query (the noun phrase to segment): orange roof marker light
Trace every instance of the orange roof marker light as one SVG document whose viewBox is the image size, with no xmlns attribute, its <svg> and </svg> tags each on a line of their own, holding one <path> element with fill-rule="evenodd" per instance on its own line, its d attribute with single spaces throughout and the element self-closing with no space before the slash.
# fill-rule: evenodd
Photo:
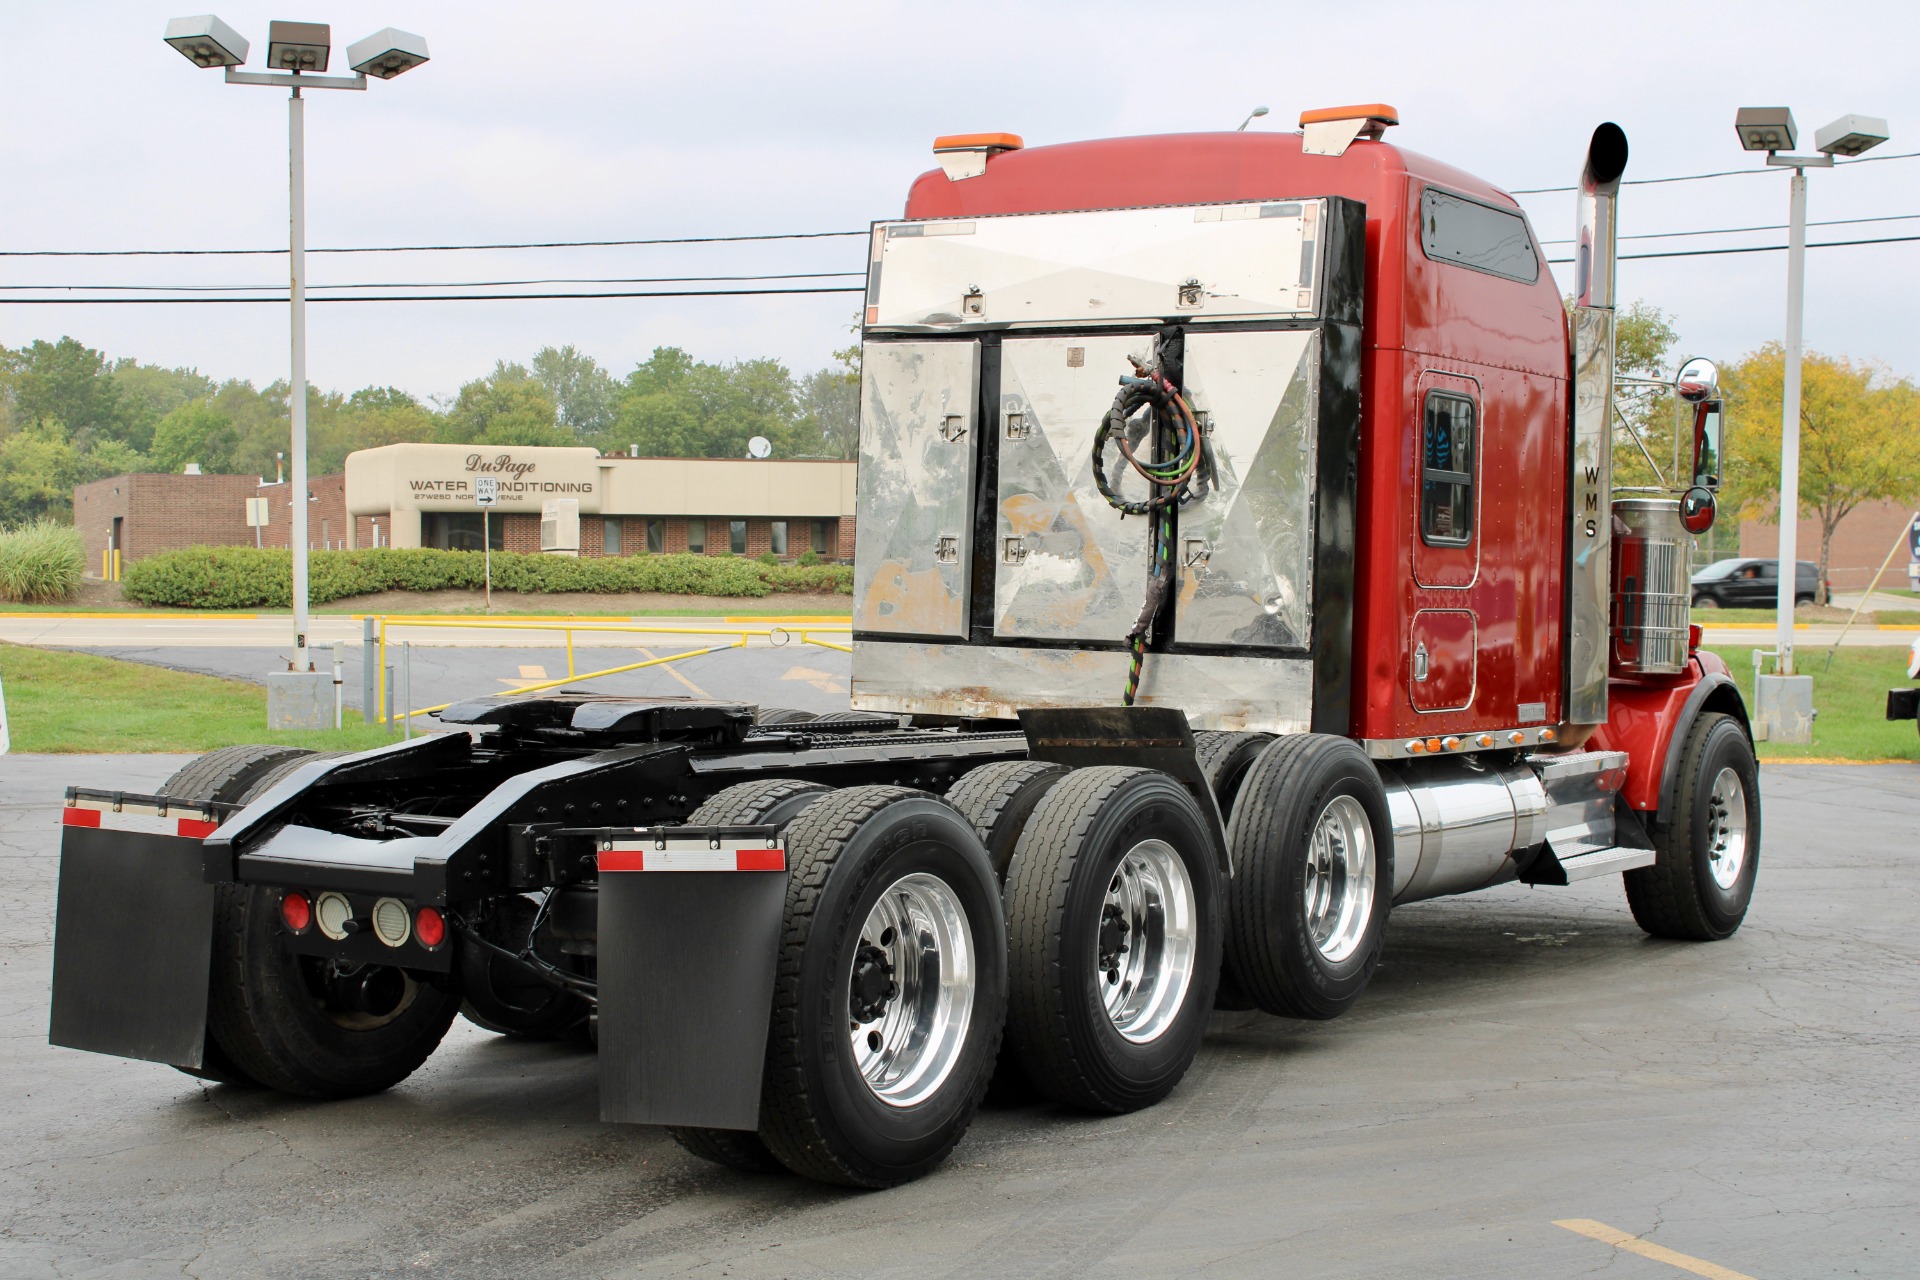
<svg viewBox="0 0 1920 1280">
<path fill-rule="evenodd" d="M 939 136 L 935 139 L 933 150 L 950 182 L 983 175 L 989 158 L 1004 152 L 1024 148 L 1023 139 L 1018 135 L 1007 133 L 977 133 Z"/>
<path fill-rule="evenodd" d="M 1305 154 L 1339 157 L 1356 138 L 1363 137 L 1373 141 L 1380 141 L 1386 128 L 1399 124 L 1398 110 L 1382 102 L 1302 111 L 1299 122 L 1304 134 L 1302 150 Z"/>
</svg>

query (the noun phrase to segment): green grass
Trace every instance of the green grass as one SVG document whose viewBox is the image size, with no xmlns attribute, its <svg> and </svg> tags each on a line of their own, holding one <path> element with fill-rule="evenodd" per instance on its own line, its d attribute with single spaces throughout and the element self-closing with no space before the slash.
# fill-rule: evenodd
<svg viewBox="0 0 1920 1280">
<path fill-rule="evenodd" d="M 228 745 L 269 742 L 325 750 L 360 750 L 394 741 L 383 726 L 362 725 L 358 712 L 346 711 L 342 731 L 266 731 L 266 692 L 263 686 L 77 653 L 0 643 L 0 687 L 4 692 L 14 752 L 78 753 L 201 752 Z"/>
<path fill-rule="evenodd" d="M 1889 721 L 1884 718 L 1887 690 L 1914 685 L 1906 675 L 1907 649 L 1891 645 L 1838 649 L 1828 670 L 1825 650 L 1809 646 L 1795 649 L 1798 673 L 1813 676 L 1816 715 L 1812 744 L 1794 745 L 1763 742 L 1756 745 L 1762 760 L 1839 759 L 1866 761 L 1920 761 L 1920 734 L 1914 721 Z M 1744 698 L 1751 701 L 1754 686 L 1750 648 L 1718 648 L 1713 650 L 1727 662 Z"/>
</svg>

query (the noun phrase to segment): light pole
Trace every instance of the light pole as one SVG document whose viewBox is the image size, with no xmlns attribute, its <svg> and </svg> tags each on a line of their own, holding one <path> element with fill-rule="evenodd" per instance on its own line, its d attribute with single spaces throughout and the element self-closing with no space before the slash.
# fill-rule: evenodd
<svg viewBox="0 0 1920 1280">
<path fill-rule="evenodd" d="M 308 585 L 307 432 L 305 289 L 304 89 L 366 89 L 369 76 L 387 80 L 429 60 L 423 38 L 390 27 L 347 47 L 347 58 L 355 76 L 323 76 L 330 59 L 330 26 L 322 23 L 272 21 L 269 29 L 268 74 L 235 70 L 245 63 L 250 43 L 213 14 L 171 19 L 162 38 L 200 68 L 224 68 L 226 83 L 289 88 L 289 136 L 291 360 L 290 418 L 292 463 L 290 499 L 295 656 L 290 670 L 296 673 L 313 673 L 308 641 L 309 597 Z"/>
<path fill-rule="evenodd" d="M 1768 166 L 1791 167 L 1788 278 L 1783 387 L 1777 606 L 1777 673 L 1793 677 L 1793 624 L 1798 575 L 1797 544 L 1804 265 L 1806 230 L 1806 169 L 1832 167 L 1835 156 L 1856 156 L 1889 139 L 1886 120 L 1847 114 L 1816 132 L 1816 155 L 1779 154 L 1796 146 L 1797 132 L 1791 111 L 1785 107 L 1739 108 L 1735 124 L 1743 149 L 1766 152 Z"/>
</svg>

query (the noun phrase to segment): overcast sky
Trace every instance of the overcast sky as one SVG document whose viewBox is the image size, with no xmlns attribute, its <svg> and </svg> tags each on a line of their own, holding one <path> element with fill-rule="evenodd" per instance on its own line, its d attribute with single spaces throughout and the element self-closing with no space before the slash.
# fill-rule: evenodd
<svg viewBox="0 0 1920 1280">
<path fill-rule="evenodd" d="M 219 15 L 253 41 L 253 67 L 263 63 L 269 17 L 332 22 L 336 49 L 387 24 L 425 35 L 433 61 L 364 93 L 311 92 L 307 119 L 310 246 L 659 237 L 853 229 L 897 212 L 937 133 L 1007 129 L 1033 143 L 1232 127 L 1257 103 L 1273 109 L 1255 128 L 1290 129 L 1304 108 L 1360 101 L 1392 102 L 1405 122 L 1389 137 L 1514 189 L 1564 185 L 1576 178 L 1590 128 L 1612 118 L 1631 138 L 1630 179 L 1759 166 L 1739 148 L 1730 121 L 1740 104 L 1792 105 L 1807 149 L 1815 128 L 1848 111 L 1887 117 L 1894 136 L 1883 153 L 1920 151 L 1920 7 L 1906 3 L 1391 3 L 1316 5 L 1261 3 L 635 3 L 329 0 L 295 6 L 221 0 Z M 286 106 L 279 90 L 227 86 L 160 42 L 169 4 L 11 0 L 1 10 L 0 249 L 272 247 L 286 243 Z M 708 360 L 775 356 L 804 373 L 847 344 L 854 298 L 331 304 L 310 309 L 310 377 L 323 388 L 389 384 L 444 397 L 503 357 L 524 360 L 542 345 L 572 343 L 622 375 L 658 345 L 677 344 Z M 315 283 L 860 271 L 861 242 L 842 239 L 751 245 L 321 256 L 309 259 Z M 285 309 L 271 306 L 0 306 L 0 344 L 70 334 L 109 353 L 267 383 L 287 370 Z M 1621 300 L 1648 299 L 1675 317 L 1686 350 L 1730 359 L 1783 333 L 1784 253 L 1624 262 Z M 1920 242 L 1810 252 L 1806 328 L 1809 345 L 1920 374 L 1915 298 Z M 1784 223 L 1788 178 L 1776 173 L 1628 189 L 1620 215 L 1623 235 Z M 2 258 L 0 284 L 284 284 L 284 258 L 62 259 Z M 1864 164 L 1811 177 L 1812 220 L 1920 213 L 1920 159 Z M 1543 241 L 1569 235 L 1570 196 L 1521 196 Z M 1623 244 L 1623 251 L 1785 242 L 1782 231 Z M 1811 240 L 1920 234 L 1919 220 L 1812 229 Z"/>
</svg>

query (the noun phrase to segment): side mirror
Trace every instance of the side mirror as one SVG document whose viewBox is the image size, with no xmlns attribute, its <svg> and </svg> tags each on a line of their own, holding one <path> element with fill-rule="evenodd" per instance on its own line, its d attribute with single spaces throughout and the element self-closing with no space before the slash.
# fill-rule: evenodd
<svg viewBox="0 0 1920 1280">
<path fill-rule="evenodd" d="M 1675 380 L 1676 390 L 1682 400 L 1689 403 L 1698 403 L 1717 395 L 1717 367 L 1712 361 L 1702 357 L 1695 357 L 1685 361 L 1678 371 Z"/>
<path fill-rule="evenodd" d="M 1680 501 L 1680 521 L 1688 533 L 1698 536 L 1710 530 L 1715 522 L 1716 502 L 1713 493 L 1704 487 L 1696 486 L 1685 491 Z"/>
<path fill-rule="evenodd" d="M 1696 404 L 1694 414 L 1692 484 L 1715 492 L 1721 485 L 1723 402 L 1716 399 L 1707 399 Z"/>
</svg>

